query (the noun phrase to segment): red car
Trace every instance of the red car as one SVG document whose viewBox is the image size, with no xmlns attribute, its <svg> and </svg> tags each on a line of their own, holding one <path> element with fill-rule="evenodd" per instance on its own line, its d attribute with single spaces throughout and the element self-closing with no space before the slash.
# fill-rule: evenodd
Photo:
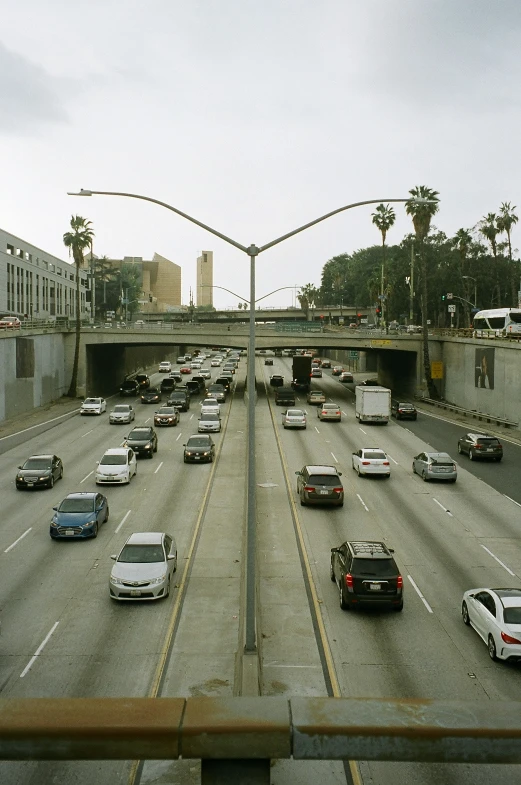
<svg viewBox="0 0 521 785">
<path fill-rule="evenodd" d="M 21 326 L 21 321 L 15 316 L 4 316 L 0 318 L 0 329 L 19 329 Z"/>
<path fill-rule="evenodd" d="M 191 368 L 187 366 L 184 366 L 180 368 L 180 373 L 182 374 L 186 374 L 190 375 L 192 373 L 192 369 Z"/>
</svg>

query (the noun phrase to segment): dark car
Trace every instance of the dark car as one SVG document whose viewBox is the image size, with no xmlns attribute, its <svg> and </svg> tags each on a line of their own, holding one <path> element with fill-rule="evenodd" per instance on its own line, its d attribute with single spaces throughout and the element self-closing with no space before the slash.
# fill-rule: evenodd
<svg viewBox="0 0 521 785">
<path fill-rule="evenodd" d="M 183 378 L 181 374 L 177 372 L 172 372 L 169 376 L 169 378 L 174 379 L 174 380 L 177 386 L 177 384 L 182 384 L 183 382 Z"/>
<path fill-rule="evenodd" d="M 107 498 L 99 492 L 76 492 L 68 494 L 58 506 L 53 507 L 54 513 L 50 526 L 50 536 L 54 539 L 93 538 L 97 536 L 99 527 L 109 519 L 109 507 Z"/>
<path fill-rule="evenodd" d="M 141 403 L 148 404 L 161 402 L 161 392 L 159 388 L 155 387 L 151 387 L 141 393 Z"/>
<path fill-rule="evenodd" d="M 275 401 L 276 405 L 289 406 L 295 406 L 295 391 L 291 388 L 278 387 L 275 391 Z"/>
<path fill-rule="evenodd" d="M 302 506 L 310 504 L 325 504 L 339 506 L 343 506 L 344 502 L 344 490 L 340 477 L 342 473 L 337 470 L 336 467 L 327 465 L 308 465 L 303 467 L 300 471 L 294 472 L 297 476 L 297 493 L 300 498 L 300 502 Z"/>
<path fill-rule="evenodd" d="M 184 462 L 213 462 L 215 455 L 215 445 L 212 438 L 208 435 L 194 435 L 189 437 L 188 442 L 182 446 L 184 446 Z"/>
<path fill-rule="evenodd" d="M 220 376 L 216 379 L 216 383 L 224 386 L 226 390 L 226 392 L 230 392 L 231 382 L 231 378 L 226 376 Z"/>
<path fill-rule="evenodd" d="M 280 375 L 272 375 L 270 378 L 270 385 L 273 387 L 280 387 L 284 385 L 284 377 Z"/>
<path fill-rule="evenodd" d="M 394 551 L 381 542 L 357 541 L 353 542 L 344 542 L 340 547 L 331 549 L 330 579 L 337 584 L 341 609 L 346 610 L 362 605 L 386 605 L 398 611 L 403 610 L 403 579 L 393 556 Z"/>
<path fill-rule="evenodd" d="M 124 446 L 132 449 L 137 456 L 144 456 L 149 458 L 153 458 L 153 453 L 157 452 L 158 446 L 158 442 L 157 435 L 153 427 L 149 426 L 138 426 L 133 429 L 126 438 Z"/>
<path fill-rule="evenodd" d="M 483 459 L 488 459 L 500 462 L 503 456 L 503 448 L 498 438 L 484 433 L 468 433 L 458 440 L 458 453 L 469 455 L 470 460 Z"/>
<path fill-rule="evenodd" d="M 213 397 L 220 403 L 225 402 L 226 398 L 226 389 L 224 385 L 215 383 L 216 384 L 210 384 L 206 392 L 207 397 Z"/>
<path fill-rule="evenodd" d="M 168 394 L 174 390 L 176 386 L 176 380 L 171 377 L 163 378 L 161 382 L 160 389 L 162 393 L 166 393 Z"/>
<path fill-rule="evenodd" d="M 20 490 L 25 489 L 47 487 L 52 488 L 55 481 L 63 477 L 63 465 L 61 459 L 55 455 L 35 455 L 28 458 L 25 463 L 18 467 L 18 471 L 16 477 L 16 488 Z"/>
<path fill-rule="evenodd" d="M 206 381 L 204 377 L 199 375 L 193 375 L 191 381 L 192 382 L 196 381 L 199 385 L 201 393 L 202 392 L 204 392 L 206 388 Z"/>
<path fill-rule="evenodd" d="M 121 397 L 126 396 L 135 396 L 139 394 L 140 388 L 139 383 L 134 379 L 130 380 L 126 380 L 120 385 L 119 393 Z"/>
<path fill-rule="evenodd" d="M 267 366 L 273 366 L 273 358 L 269 357 L 266 357 L 264 361 L 264 365 Z"/>
<path fill-rule="evenodd" d="M 322 362 L 322 368 L 326 368 L 330 369 L 331 367 L 331 361 L 328 359 L 323 359 Z"/>
<path fill-rule="evenodd" d="M 175 426 L 180 422 L 179 408 L 172 406 L 163 406 L 154 413 L 154 426 Z"/>
<path fill-rule="evenodd" d="M 150 386 L 150 380 L 147 374 L 143 373 L 138 373 L 140 374 L 136 374 L 135 379 L 138 382 L 140 390 L 148 389 Z"/>
<path fill-rule="evenodd" d="M 167 406 L 173 406 L 179 409 L 184 412 L 189 410 L 190 406 L 190 397 L 187 391 L 176 389 L 169 397 L 167 402 Z"/>
<path fill-rule="evenodd" d="M 198 395 L 201 391 L 201 387 L 199 382 L 193 379 L 187 382 L 186 385 L 187 390 L 189 391 L 191 396 L 193 396 Z"/>
<path fill-rule="evenodd" d="M 417 411 L 414 405 L 408 402 L 404 402 L 396 399 L 391 400 L 391 416 L 393 416 L 397 419 L 406 419 L 417 420 Z"/>
</svg>

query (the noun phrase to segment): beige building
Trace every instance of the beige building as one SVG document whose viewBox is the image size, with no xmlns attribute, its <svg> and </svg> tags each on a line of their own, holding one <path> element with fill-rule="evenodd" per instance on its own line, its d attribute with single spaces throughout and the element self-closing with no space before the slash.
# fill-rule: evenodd
<svg viewBox="0 0 521 785">
<path fill-rule="evenodd" d="M 213 251 L 202 251 L 201 255 L 197 260 L 196 298 L 196 306 L 213 305 Z"/>
</svg>

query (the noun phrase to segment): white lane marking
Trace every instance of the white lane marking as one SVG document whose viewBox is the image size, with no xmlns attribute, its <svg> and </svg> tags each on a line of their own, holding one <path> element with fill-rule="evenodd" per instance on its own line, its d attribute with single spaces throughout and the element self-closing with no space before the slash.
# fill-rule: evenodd
<svg viewBox="0 0 521 785">
<path fill-rule="evenodd" d="M 43 641 L 40 645 L 31 659 L 20 675 L 20 679 L 24 677 L 30 669 L 41 652 L 47 643 L 57 627 L 59 623 L 57 620 Z"/>
<path fill-rule="evenodd" d="M 154 472 L 155 473 L 157 473 L 159 471 L 163 464 L 163 462 L 160 462 L 158 466 Z"/>
<path fill-rule="evenodd" d="M 194 415 L 193 413 L 192 413 L 189 418 L 189 420 L 193 419 Z"/>
<path fill-rule="evenodd" d="M 485 546 L 481 544 L 480 544 L 482 548 L 486 551 L 512 576 L 515 576 L 515 573 L 508 568 L 496 555 Z"/>
<path fill-rule="evenodd" d="M 366 432 L 360 427 L 359 426 L 359 430 L 363 431 L 361 432 L 364 433 L 366 436 L 367 434 L 367 432 Z"/>
<path fill-rule="evenodd" d="M 81 484 L 87 480 L 93 473 L 94 475 L 94 470 L 93 470 L 80 481 L 80 485 Z"/>
<path fill-rule="evenodd" d="M 177 441 L 181 438 L 182 434 L 182 432 L 180 432 L 177 437 L 176 440 Z"/>
<path fill-rule="evenodd" d="M 81 437 L 82 438 L 87 435 L 91 433 L 95 429 L 92 429 L 84 433 Z"/>
<path fill-rule="evenodd" d="M 347 415 L 347 413 L 343 410 L 342 411 L 342 415 L 343 413 L 346 417 Z"/>
<path fill-rule="evenodd" d="M 433 497 L 433 501 L 444 511 L 451 517 L 453 517 L 452 513 L 446 508 L 445 508 L 443 504 L 440 503 L 437 499 Z"/>
<path fill-rule="evenodd" d="M 146 424 L 151 421 L 152 418 L 150 417 L 145 420 L 145 424 Z"/>
<path fill-rule="evenodd" d="M 369 510 L 362 498 L 358 493 L 357 496 L 357 497 L 362 505 L 365 509 L 366 511 L 370 511 Z"/>
<path fill-rule="evenodd" d="M 317 426 L 314 426 L 315 429 L 317 433 L 320 433 L 319 428 L 318 430 Z"/>
<path fill-rule="evenodd" d="M 335 463 L 338 463 L 338 461 L 336 457 L 332 451 L 331 454 Z"/>
<path fill-rule="evenodd" d="M 413 587 L 424 604 L 426 608 L 429 613 L 433 613 L 432 609 L 426 600 L 424 596 L 415 582 L 409 573 L 407 576 Z"/>
<path fill-rule="evenodd" d="M 4 549 L 4 553 L 7 553 L 17 545 L 32 529 L 32 527 L 30 527 L 16 540 L 5 550 Z"/>
<path fill-rule="evenodd" d="M 391 459 L 397 466 L 398 464 L 398 462 L 388 454 L 387 453 L 387 457 Z"/>
<path fill-rule="evenodd" d="M 518 506 L 521 507 L 521 504 L 510 497 L 506 495 L 505 494 L 505 498 L 506 498 Z"/>
<path fill-rule="evenodd" d="M 118 526 L 115 530 L 115 533 L 118 533 L 127 519 L 131 512 L 131 510 L 129 510 L 125 515 Z"/>
<path fill-rule="evenodd" d="M 77 413 L 81 410 L 77 409 L 67 413 L 50 419 L 36 425 L 34 425 L 16 432 L 12 434 L 2 437 L 0 437 L 0 441 L 11 438 L 20 434 L 24 433 L 52 422 L 56 421 Z"/>
</svg>

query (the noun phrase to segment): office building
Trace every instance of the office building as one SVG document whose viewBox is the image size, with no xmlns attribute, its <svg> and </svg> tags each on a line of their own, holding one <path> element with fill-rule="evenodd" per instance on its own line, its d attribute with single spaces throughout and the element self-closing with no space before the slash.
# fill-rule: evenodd
<svg viewBox="0 0 521 785">
<path fill-rule="evenodd" d="M 213 251 L 202 251 L 201 255 L 197 260 L 196 296 L 196 306 L 213 306 Z"/>
</svg>

